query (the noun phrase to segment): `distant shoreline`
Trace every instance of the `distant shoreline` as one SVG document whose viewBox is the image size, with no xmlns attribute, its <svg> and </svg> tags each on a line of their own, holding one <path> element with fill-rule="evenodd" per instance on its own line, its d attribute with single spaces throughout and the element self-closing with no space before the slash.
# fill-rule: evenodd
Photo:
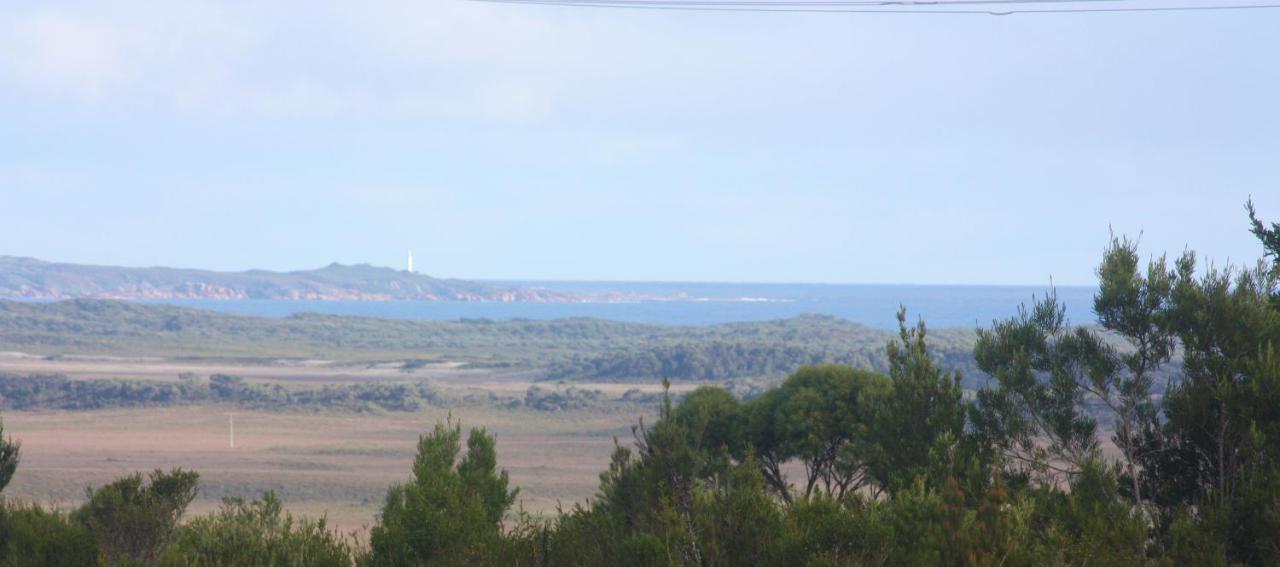
<svg viewBox="0 0 1280 567">
<path fill-rule="evenodd" d="M 535 302 L 383 300 L 210 299 L 206 298 L 140 298 L 121 301 L 144 305 L 170 304 L 228 314 L 281 318 L 308 313 L 411 321 L 530 320 L 588 319 L 660 325 L 695 326 L 780 320 L 808 314 L 834 316 L 874 328 L 893 331 L 897 328 L 896 314 L 900 306 L 906 306 L 909 322 L 923 317 L 931 329 L 987 327 L 995 320 L 1016 316 L 1018 307 L 1047 292 L 1047 286 L 929 286 L 750 284 L 668 284 L 616 282 L 605 284 L 582 283 L 557 285 L 553 292 L 581 297 L 577 301 Z M 1061 287 L 1056 290 L 1074 324 L 1091 324 L 1097 320 L 1092 312 L 1094 287 Z M 54 298 L 22 298 L 19 302 L 53 302 Z M 604 296 L 605 286 L 616 288 L 614 295 Z"/>
</svg>

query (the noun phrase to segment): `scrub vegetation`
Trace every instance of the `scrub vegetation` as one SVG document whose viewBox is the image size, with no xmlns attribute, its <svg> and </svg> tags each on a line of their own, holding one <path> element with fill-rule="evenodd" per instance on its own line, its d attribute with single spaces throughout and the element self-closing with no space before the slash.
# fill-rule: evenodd
<svg viewBox="0 0 1280 567">
<path fill-rule="evenodd" d="M 1263 565 L 1280 563 L 1280 225 L 1259 222 L 1249 208 L 1251 224 L 1266 253 L 1256 265 L 1201 271 L 1193 253 L 1141 261 L 1135 242 L 1115 237 L 1103 256 L 1095 305 L 1101 328 L 1070 327 L 1052 294 L 976 333 L 972 357 L 985 382 L 966 393 L 961 375 L 944 367 L 924 322 L 909 324 L 905 310 L 899 313 L 899 333 L 883 346 L 883 367 L 822 364 L 797 369 L 778 385 L 745 400 L 718 386 L 703 386 L 680 398 L 662 394 L 655 418 L 635 424 L 630 439 L 618 440 L 594 497 L 547 515 L 530 515 L 515 507 L 520 491 L 499 464 L 495 435 L 448 417 L 420 437 L 405 480 L 388 488 L 367 541 L 354 540 L 319 521 L 285 515 L 274 493 L 249 502 L 229 499 L 220 510 L 182 520 L 198 488 L 198 474 L 181 469 L 129 475 L 88 491 L 85 503 L 66 513 L 6 500 L 0 511 L 0 562 L 15 564 L 204 565 L 1130 565 Z M 18 442 L 0 442 L 0 491 L 21 464 Z"/>
</svg>

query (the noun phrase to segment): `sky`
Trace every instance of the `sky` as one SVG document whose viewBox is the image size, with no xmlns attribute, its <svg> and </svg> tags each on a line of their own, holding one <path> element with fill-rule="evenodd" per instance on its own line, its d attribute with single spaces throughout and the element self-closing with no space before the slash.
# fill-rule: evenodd
<svg viewBox="0 0 1280 567">
<path fill-rule="evenodd" d="M 973 284 L 1089 284 L 1110 232 L 1140 237 L 1145 255 L 1190 248 L 1218 264 L 1252 262 L 1260 255 L 1242 208 L 1250 194 L 1264 217 L 1280 220 L 1280 10 L 1117 14 L 924 15 L 665 12 L 493 4 L 453 0 L 329 2 L 8 2 L 0 15 L 0 254 L 69 262 L 137 266 L 294 270 L 341 262 L 401 267 L 410 248 L 419 271 L 438 276 L 495 279 Z"/>
</svg>

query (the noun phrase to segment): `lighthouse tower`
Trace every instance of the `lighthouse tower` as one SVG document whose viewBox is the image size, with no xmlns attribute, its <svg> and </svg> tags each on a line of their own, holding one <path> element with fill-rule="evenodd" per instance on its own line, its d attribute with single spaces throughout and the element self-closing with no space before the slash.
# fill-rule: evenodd
<svg viewBox="0 0 1280 567">
<path fill-rule="evenodd" d="M 410 273 L 414 273 L 413 257 L 412 250 L 408 250 L 407 263 L 406 271 Z"/>
</svg>

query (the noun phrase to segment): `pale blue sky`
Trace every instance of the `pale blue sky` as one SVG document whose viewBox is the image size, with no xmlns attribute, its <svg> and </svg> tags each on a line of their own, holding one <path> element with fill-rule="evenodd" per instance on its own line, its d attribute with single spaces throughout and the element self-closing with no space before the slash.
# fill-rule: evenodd
<svg viewBox="0 0 1280 567">
<path fill-rule="evenodd" d="M 420 269 L 434 275 L 479 278 L 1044 284 L 1088 284 L 1109 230 L 1143 236 L 1145 251 L 1194 249 L 1221 262 L 1256 259 L 1259 250 L 1246 230 L 1242 204 L 1251 193 L 1266 217 L 1280 218 L 1280 10 L 1181 13 L 984 16 L 673 13 L 478 4 L 447 0 L 397 2 L 8 2 L 0 17 L 0 253 L 86 263 L 301 270 L 335 261 L 401 266 L 405 248 L 414 249 Z"/>
</svg>

